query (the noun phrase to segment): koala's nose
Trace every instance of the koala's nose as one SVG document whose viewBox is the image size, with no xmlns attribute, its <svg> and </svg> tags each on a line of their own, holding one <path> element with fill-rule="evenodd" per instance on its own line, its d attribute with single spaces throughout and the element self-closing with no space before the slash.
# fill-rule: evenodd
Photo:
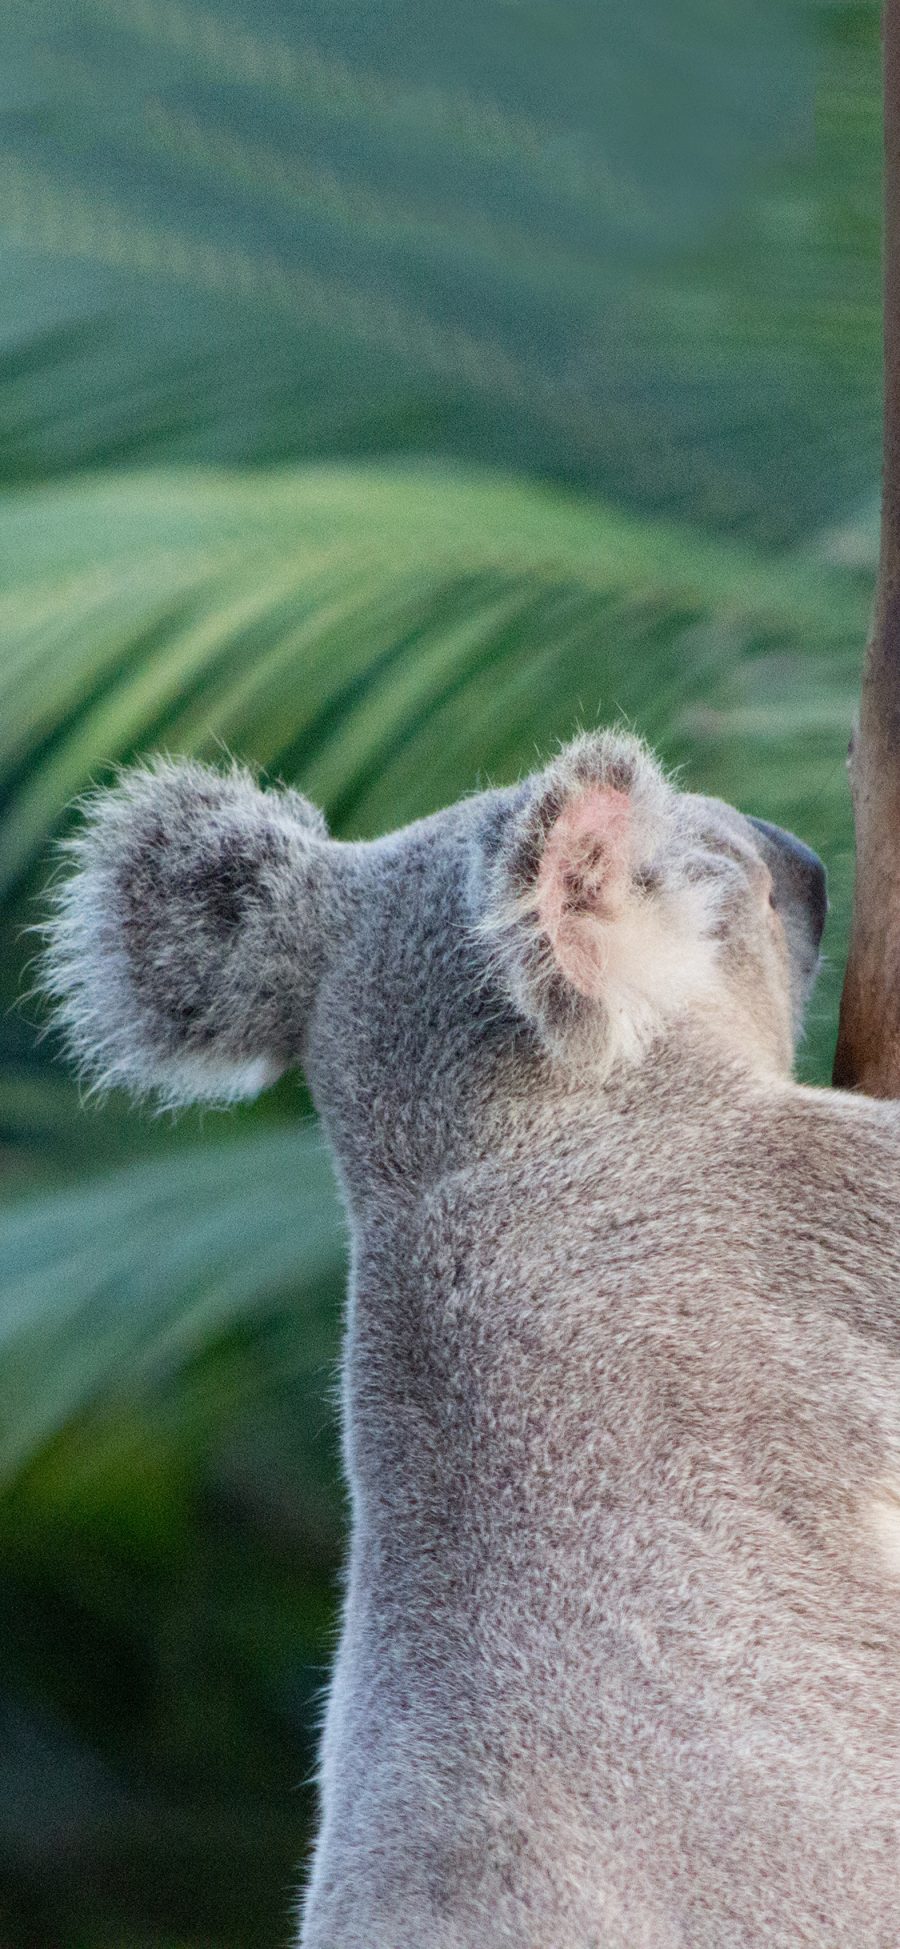
<svg viewBox="0 0 900 1949">
<path fill-rule="evenodd" d="M 826 870 L 819 856 L 791 833 L 767 821 L 750 816 L 749 823 L 768 841 L 775 854 L 768 859 L 777 881 L 783 881 L 785 892 L 804 903 L 819 938 L 823 930 L 828 909 Z"/>
</svg>

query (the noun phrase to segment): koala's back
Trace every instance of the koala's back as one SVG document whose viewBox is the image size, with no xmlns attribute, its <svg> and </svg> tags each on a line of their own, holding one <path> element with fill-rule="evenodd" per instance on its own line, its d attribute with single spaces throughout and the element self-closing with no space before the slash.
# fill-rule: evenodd
<svg viewBox="0 0 900 1949">
<path fill-rule="evenodd" d="M 894 1233 L 900 1126 L 894 1109 L 786 1088 L 770 1095 L 701 1088 L 683 1061 L 641 1114 L 627 1087 L 600 1106 L 579 1095 L 521 1117 L 471 1165 L 360 1224 L 347 1374 L 349 1462 L 356 1517 L 344 1642 L 332 1693 L 323 1762 L 323 1824 L 302 1942 L 315 1949 L 726 1949 L 811 1942 L 833 1949 L 897 1949 L 900 1881 L 900 1245 Z"/>
</svg>

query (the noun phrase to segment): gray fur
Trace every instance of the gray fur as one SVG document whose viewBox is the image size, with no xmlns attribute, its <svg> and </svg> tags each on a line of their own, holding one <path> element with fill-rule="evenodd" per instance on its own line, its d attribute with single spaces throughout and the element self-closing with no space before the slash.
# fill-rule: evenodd
<svg viewBox="0 0 900 1949">
<path fill-rule="evenodd" d="M 172 1092 L 200 1053 L 206 1070 L 302 1058 L 334 1148 L 352 1222 L 353 1260 L 344 1379 L 346 1462 L 354 1513 L 345 1613 L 322 1748 L 322 1821 L 300 1937 L 304 1949 L 888 1949 L 900 1942 L 900 1242 L 897 1235 L 900 1107 L 797 1086 L 791 1079 L 792 1042 L 816 966 L 822 884 L 779 840 L 719 803 L 675 792 L 632 739 L 583 738 L 535 781 L 483 795 L 372 845 L 336 846 L 302 802 L 188 767 L 141 773 L 95 807 L 51 937 L 50 975 L 79 1058 L 97 1076 Z M 597 788 L 600 808 L 630 804 L 626 887 L 616 907 L 602 852 L 568 857 L 557 907 L 545 891 L 556 823 L 574 793 Z M 596 992 L 569 994 L 554 961 L 548 912 L 596 958 Z M 651 949 L 693 925 L 697 939 L 673 963 L 671 1008 Z M 227 925 L 219 914 L 223 831 L 240 858 Z"/>
<path fill-rule="evenodd" d="M 116 789 L 98 792 L 84 804 L 84 828 L 66 847 L 77 869 L 57 884 L 43 984 L 58 1002 L 60 1025 L 84 1077 L 102 1089 L 121 1084 L 172 1103 L 208 1098 L 221 1102 L 257 1092 L 296 1057 L 329 932 L 319 909 L 327 894 L 327 832 L 322 814 L 296 792 L 263 793 L 237 764 L 224 777 L 197 763 L 159 759 L 123 774 Z"/>
</svg>

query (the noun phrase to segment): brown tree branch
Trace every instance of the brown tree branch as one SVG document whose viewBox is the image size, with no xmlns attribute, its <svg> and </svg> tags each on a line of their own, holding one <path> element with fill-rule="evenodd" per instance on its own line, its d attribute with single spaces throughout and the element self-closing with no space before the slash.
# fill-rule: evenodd
<svg viewBox="0 0 900 1949">
<path fill-rule="evenodd" d="M 834 1083 L 884 1097 L 900 1097 L 900 0 L 884 0 L 883 19 L 885 140 L 884 207 L 884 452 L 880 555 L 873 627 L 864 666 L 858 730 L 853 740 L 850 763 L 856 833 L 856 877 L 850 952 L 842 999 Z"/>
</svg>

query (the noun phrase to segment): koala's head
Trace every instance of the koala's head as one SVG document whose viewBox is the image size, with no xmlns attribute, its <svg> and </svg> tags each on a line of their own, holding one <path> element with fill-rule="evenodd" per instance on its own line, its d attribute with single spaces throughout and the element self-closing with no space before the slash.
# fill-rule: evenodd
<svg viewBox="0 0 900 1949">
<path fill-rule="evenodd" d="M 638 740 L 618 731 L 582 735 L 546 768 L 516 787 L 485 792 L 377 842 L 345 843 L 330 839 L 322 816 L 296 791 L 262 790 L 238 767 L 223 775 L 194 762 L 163 760 L 125 774 L 88 804 L 83 829 L 68 846 L 75 868 L 57 887 L 45 969 L 70 1046 L 87 1077 L 101 1086 L 122 1084 L 170 1103 L 251 1096 L 292 1063 L 304 1063 L 340 1153 L 360 1150 L 361 1134 L 400 1170 L 465 1127 L 469 1099 L 570 1078 L 602 1086 L 621 1069 L 644 1062 L 687 1021 L 752 1064 L 786 1074 L 814 976 L 826 906 L 824 872 L 818 858 L 790 836 L 712 799 L 676 791 Z"/>
</svg>

